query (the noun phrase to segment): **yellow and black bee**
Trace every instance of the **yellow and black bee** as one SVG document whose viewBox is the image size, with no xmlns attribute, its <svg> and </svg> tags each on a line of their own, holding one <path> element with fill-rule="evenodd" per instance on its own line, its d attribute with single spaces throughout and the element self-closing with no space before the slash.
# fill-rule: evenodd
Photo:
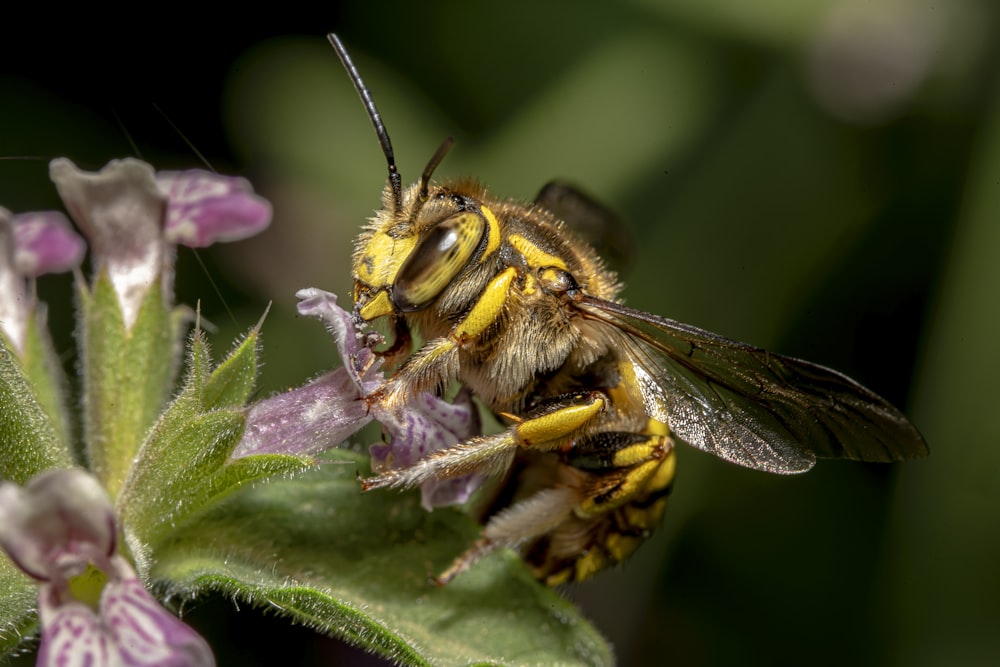
<svg viewBox="0 0 1000 667">
<path fill-rule="evenodd" d="M 583 579 L 628 557 L 660 520 L 675 474 L 674 441 L 681 441 L 739 465 L 776 474 L 810 470 L 818 457 L 888 462 L 926 455 L 928 447 L 915 427 L 890 403 L 841 373 L 808 362 L 778 355 L 685 324 L 629 308 L 619 301 L 621 286 L 596 253 L 572 228 L 597 206 L 565 187 L 532 203 L 499 199 L 471 179 L 431 185 L 431 174 L 451 145 L 447 141 L 431 160 L 417 183 L 403 189 L 386 131 L 368 91 L 338 37 L 329 37 L 366 107 L 388 163 L 389 182 L 383 193 L 383 206 L 358 239 L 353 266 L 355 315 L 362 323 L 386 318 L 396 334 L 387 356 L 406 358 L 374 399 L 399 406 L 420 391 L 438 391 L 457 380 L 508 424 L 499 434 L 479 436 L 434 453 L 412 466 L 364 479 L 363 488 L 412 487 L 427 481 L 480 473 L 503 480 L 485 516 L 481 539 L 437 579 L 443 584 L 495 547 L 517 547 L 538 578 L 550 584 Z M 425 342 L 410 355 L 410 330 L 417 330 Z"/>
</svg>

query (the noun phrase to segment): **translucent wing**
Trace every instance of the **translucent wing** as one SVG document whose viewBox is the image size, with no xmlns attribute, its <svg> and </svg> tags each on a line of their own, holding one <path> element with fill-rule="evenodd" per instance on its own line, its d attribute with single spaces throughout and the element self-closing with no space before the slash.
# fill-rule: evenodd
<svg viewBox="0 0 1000 667">
<path fill-rule="evenodd" d="M 677 437 L 691 445 L 742 466 L 778 473 L 800 473 L 812 467 L 816 458 L 842 458 L 884 463 L 926 455 L 929 450 L 922 436 L 900 411 L 871 391 L 837 371 L 797 359 L 781 356 L 675 321 L 585 295 L 575 295 L 574 304 L 586 318 L 605 322 L 617 329 L 621 344 L 635 361 L 636 380 L 649 415 L 669 425 Z"/>
</svg>

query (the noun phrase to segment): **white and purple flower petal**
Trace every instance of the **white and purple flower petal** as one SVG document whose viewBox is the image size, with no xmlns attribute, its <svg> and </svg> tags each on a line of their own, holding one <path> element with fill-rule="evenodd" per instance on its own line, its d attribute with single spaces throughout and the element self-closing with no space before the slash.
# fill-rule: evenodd
<svg viewBox="0 0 1000 667">
<path fill-rule="evenodd" d="M 373 471 L 379 472 L 410 467 L 433 452 L 449 447 L 479 434 L 481 428 L 479 414 L 468 390 L 463 388 L 451 403 L 429 393 L 419 394 L 405 410 L 387 412 L 376 405 L 371 408 L 373 414 L 389 437 L 389 443 L 377 443 L 370 446 Z M 421 485 L 422 503 L 425 509 L 462 503 L 481 485 L 484 478 L 480 475 L 469 475 L 445 480 L 431 480 Z"/>
<path fill-rule="evenodd" d="M 81 237 L 74 232 L 64 214 L 53 211 L 12 215 L 6 209 L 0 208 L 0 328 L 16 352 L 23 352 L 30 318 L 38 311 L 33 291 L 28 289 L 27 280 L 43 274 L 70 270 L 79 265 L 85 252 L 85 245 Z"/>
<path fill-rule="evenodd" d="M 85 667 L 139 665 L 167 667 L 214 666 L 214 658 L 205 640 L 167 611 L 150 596 L 127 561 L 115 553 L 116 527 L 112 504 L 95 477 L 80 469 L 47 471 L 29 481 L 23 488 L 11 482 L 0 482 L 0 545 L 20 568 L 40 581 L 38 591 L 39 613 L 42 629 L 38 665 Z"/>
<path fill-rule="evenodd" d="M 50 162 L 50 175 L 73 219 L 90 241 L 96 271 L 106 270 L 120 302 L 126 328 L 131 328 L 151 285 L 158 279 L 166 297 L 172 291 L 175 244 L 180 243 L 193 247 L 202 247 L 218 241 L 234 241 L 256 234 L 270 224 L 271 206 L 265 199 L 254 194 L 246 179 L 222 176 L 198 170 L 154 174 L 152 166 L 135 159 L 114 160 L 97 173 L 80 171 L 69 159 L 59 158 Z"/>
<path fill-rule="evenodd" d="M 79 601 L 60 601 L 51 589 L 40 592 L 39 609 L 43 628 L 38 659 L 38 665 L 94 667 L 104 666 L 169 667 L 210 667 L 216 663 L 207 642 L 191 628 L 172 615 L 147 592 L 130 566 L 118 555 L 112 559 L 113 575 L 103 589 L 97 610 Z"/>
<path fill-rule="evenodd" d="M 373 353 L 371 348 L 382 340 L 376 333 L 366 337 L 358 331 L 350 314 L 338 305 L 336 295 L 316 288 L 307 288 L 298 291 L 296 295 L 299 299 L 298 314 L 319 319 L 323 322 L 333 337 L 343 364 L 348 371 L 360 394 L 366 396 L 376 391 L 384 382 L 384 377 L 379 373 L 383 361 Z"/>
<path fill-rule="evenodd" d="M 259 402 L 249 411 L 243 438 L 232 455 L 236 458 L 261 453 L 312 454 L 338 445 L 373 419 L 380 422 L 390 442 L 371 445 L 372 466 L 377 471 L 406 468 L 433 452 L 469 439 L 480 432 L 479 414 L 468 391 L 462 390 L 452 403 L 428 393 L 419 394 L 401 408 L 389 409 L 373 398 L 386 381 L 381 372 L 382 360 L 371 349 L 382 337 L 359 333 L 350 314 L 338 305 L 336 295 L 313 288 L 298 291 L 300 314 L 317 318 L 324 322 L 334 338 L 344 366 L 301 387 Z M 427 509 L 464 502 L 482 482 L 482 476 L 474 475 L 448 480 L 432 480 L 422 485 L 422 502 Z"/>
<path fill-rule="evenodd" d="M 157 187 L 152 166 L 135 159 L 114 160 L 97 173 L 80 171 L 68 158 L 57 158 L 50 163 L 50 176 L 71 216 L 91 243 L 95 271 L 107 271 L 119 300 L 126 328 L 131 328 L 148 291 L 157 279 L 162 279 L 162 288 L 168 295 L 172 287 L 173 248 L 162 241 L 162 226 L 167 203 L 166 198 Z"/>
<path fill-rule="evenodd" d="M 189 247 L 204 247 L 216 242 L 235 241 L 256 235 L 270 224 L 272 211 L 270 203 L 254 193 L 249 182 L 243 178 L 223 176 L 202 170 L 190 170 L 181 172 L 157 172 L 156 183 L 168 199 L 164 236 L 167 242 L 183 244 Z"/>
<path fill-rule="evenodd" d="M 253 405 L 247 415 L 243 437 L 231 454 L 234 459 L 256 454 L 279 453 L 306 456 L 337 446 L 372 420 L 358 390 L 354 380 L 345 368 L 339 368 L 300 387 L 263 400 Z"/>
<path fill-rule="evenodd" d="M 23 487 L 11 482 L 0 482 L 0 545 L 23 571 L 36 578 L 45 581 L 66 580 L 83 572 L 89 563 L 101 567 L 114 551 L 116 540 L 113 508 L 104 490 L 93 476 L 79 469 L 47 471 L 33 478 Z"/>
<path fill-rule="evenodd" d="M 86 245 L 81 237 L 74 231 L 65 215 L 57 211 L 45 211 L 14 215 L 13 220 L 15 247 L 15 268 L 22 276 L 35 277 L 48 273 L 57 273 L 72 270 L 80 264 L 86 251 Z"/>
<path fill-rule="evenodd" d="M 298 291 L 299 314 L 317 318 L 324 322 L 334 338 L 343 366 L 300 387 L 260 401 L 253 406 L 248 413 L 243 437 L 232 454 L 235 459 L 253 454 L 278 453 L 310 455 L 339 445 L 373 419 L 363 398 L 378 389 L 385 380 L 379 372 L 381 362 L 359 338 L 349 314 L 337 305 L 337 295 L 313 288 Z"/>
<path fill-rule="evenodd" d="M 10 343 L 16 353 L 23 351 L 28 322 L 34 308 L 35 300 L 27 291 L 24 278 L 17 269 L 15 261 L 16 251 L 12 217 L 9 211 L 0 206 L 0 330 Z"/>
</svg>

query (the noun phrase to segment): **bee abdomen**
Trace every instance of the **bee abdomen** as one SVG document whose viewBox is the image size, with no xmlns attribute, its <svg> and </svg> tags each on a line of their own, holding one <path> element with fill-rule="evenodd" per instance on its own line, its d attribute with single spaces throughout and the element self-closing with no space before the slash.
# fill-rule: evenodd
<svg viewBox="0 0 1000 667">
<path fill-rule="evenodd" d="M 673 483 L 675 468 L 673 441 L 662 424 L 651 420 L 643 433 L 599 432 L 582 439 L 565 458 L 565 464 L 580 472 L 583 480 L 583 500 L 562 524 L 527 548 L 524 555 L 538 578 L 551 585 L 588 579 L 599 571 L 626 560 L 650 534 L 661 518 Z"/>
</svg>

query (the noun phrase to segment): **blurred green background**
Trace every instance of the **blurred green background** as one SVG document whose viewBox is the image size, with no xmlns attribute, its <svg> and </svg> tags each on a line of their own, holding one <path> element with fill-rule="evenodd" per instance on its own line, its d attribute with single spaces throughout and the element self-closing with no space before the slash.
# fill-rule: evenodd
<svg viewBox="0 0 1000 667">
<path fill-rule="evenodd" d="M 998 5 L 990 0 L 761 0 L 649 0 L 588 4 L 566 1 L 544 3 L 328 3 L 323 13 L 299 14 L 279 7 L 205 24 L 177 12 L 121 30 L 91 14 L 87 22 L 41 17 L 0 46 L 0 203 L 16 212 L 59 206 L 47 176 L 47 159 L 63 154 L 92 169 L 115 157 L 139 155 L 160 169 L 198 166 L 202 155 L 219 171 L 244 174 L 276 204 L 273 228 L 252 242 L 179 257 L 179 300 L 202 305 L 221 350 L 274 302 L 265 330 L 264 392 L 294 385 L 330 366 L 335 356 L 322 328 L 294 316 L 294 290 L 315 285 L 348 295 L 352 238 L 379 202 L 385 164 L 364 111 L 323 34 L 336 29 L 347 44 L 381 108 L 405 181 L 413 181 L 442 138 L 454 134 L 458 144 L 439 169 L 438 178 L 474 175 L 502 195 L 529 199 L 551 178 L 569 179 L 622 214 L 638 248 L 624 275 L 628 304 L 845 371 L 904 408 L 930 442 L 930 458 L 890 467 L 824 461 L 804 477 L 780 478 L 737 468 L 685 448 L 667 517 L 657 535 L 625 567 L 565 591 L 615 644 L 621 665 L 941 665 L 1000 665 L 1000 429 L 993 417 L 1000 402 L 1000 108 Z M 377 660 L 246 612 L 224 621 L 231 604 L 214 600 L 193 616 L 226 661 L 251 663 L 275 649 L 288 664 L 382 664 Z M 55 278 L 39 285 L 68 365 L 74 364 L 68 280 Z"/>
</svg>

